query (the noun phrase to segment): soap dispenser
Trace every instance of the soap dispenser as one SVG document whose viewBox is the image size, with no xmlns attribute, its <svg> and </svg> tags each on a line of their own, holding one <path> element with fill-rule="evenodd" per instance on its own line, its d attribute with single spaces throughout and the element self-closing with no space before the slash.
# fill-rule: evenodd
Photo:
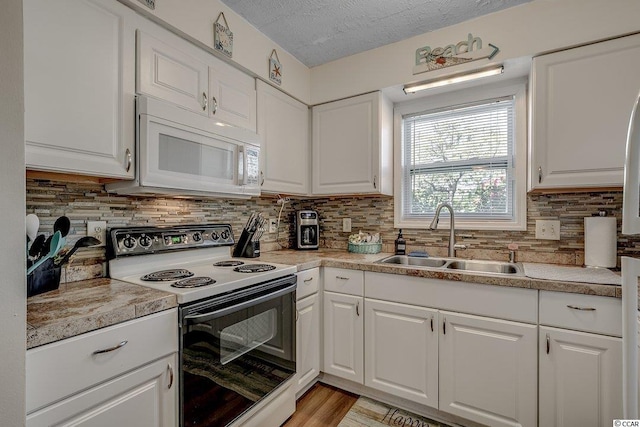
<svg viewBox="0 0 640 427">
<path fill-rule="evenodd" d="M 400 229 L 399 232 L 398 236 L 395 241 L 395 254 L 398 255 L 405 255 L 406 251 L 406 242 L 402 234 L 402 229 Z"/>
</svg>

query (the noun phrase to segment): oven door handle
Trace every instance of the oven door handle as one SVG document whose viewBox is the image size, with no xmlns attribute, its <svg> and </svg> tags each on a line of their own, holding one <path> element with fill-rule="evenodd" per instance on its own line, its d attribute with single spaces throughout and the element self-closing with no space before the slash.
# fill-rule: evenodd
<svg viewBox="0 0 640 427">
<path fill-rule="evenodd" d="M 286 294 L 290 293 L 296 289 L 297 284 L 293 284 L 287 287 L 265 295 L 263 295 L 255 299 L 251 299 L 247 301 L 217 310 L 201 314 L 184 316 L 183 321 L 184 324 L 189 325 L 204 323 L 214 319 L 222 317 L 226 315 L 255 305 Z"/>
</svg>

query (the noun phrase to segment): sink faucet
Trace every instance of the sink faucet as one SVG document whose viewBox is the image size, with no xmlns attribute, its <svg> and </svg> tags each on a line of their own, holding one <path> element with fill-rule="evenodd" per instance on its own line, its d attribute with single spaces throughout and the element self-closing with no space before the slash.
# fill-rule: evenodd
<svg viewBox="0 0 640 427">
<path fill-rule="evenodd" d="M 448 253 L 449 257 L 456 257 L 456 249 L 464 249 L 467 247 L 463 245 L 456 245 L 455 240 L 455 224 L 454 211 L 451 205 L 447 202 L 443 202 L 437 205 L 435 215 L 429 227 L 429 230 L 436 230 L 439 220 L 439 216 L 442 208 L 447 208 L 450 213 L 450 231 Z"/>
</svg>

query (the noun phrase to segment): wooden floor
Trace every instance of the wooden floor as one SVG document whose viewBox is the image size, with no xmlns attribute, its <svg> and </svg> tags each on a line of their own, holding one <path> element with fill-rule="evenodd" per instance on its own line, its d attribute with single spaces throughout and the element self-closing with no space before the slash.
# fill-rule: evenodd
<svg viewBox="0 0 640 427">
<path fill-rule="evenodd" d="M 352 406 L 357 401 L 358 396 L 348 392 L 323 384 L 317 383 L 299 399 L 296 404 L 296 411 L 282 427 L 296 427 L 300 426 L 309 427 L 336 427 Z"/>
</svg>

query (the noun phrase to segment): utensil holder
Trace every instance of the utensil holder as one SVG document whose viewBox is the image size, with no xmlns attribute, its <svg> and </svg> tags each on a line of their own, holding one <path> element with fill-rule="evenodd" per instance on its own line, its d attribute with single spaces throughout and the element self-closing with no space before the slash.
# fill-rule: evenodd
<svg viewBox="0 0 640 427">
<path fill-rule="evenodd" d="M 233 252 L 233 257 L 244 257 L 248 247 L 253 237 L 253 233 L 244 228 Z"/>
<path fill-rule="evenodd" d="M 44 262 L 30 274 L 27 277 L 27 297 L 29 297 L 50 291 L 55 290 L 59 288 L 61 273 L 61 266 L 55 266 L 53 259 L 49 259 Z"/>
</svg>

